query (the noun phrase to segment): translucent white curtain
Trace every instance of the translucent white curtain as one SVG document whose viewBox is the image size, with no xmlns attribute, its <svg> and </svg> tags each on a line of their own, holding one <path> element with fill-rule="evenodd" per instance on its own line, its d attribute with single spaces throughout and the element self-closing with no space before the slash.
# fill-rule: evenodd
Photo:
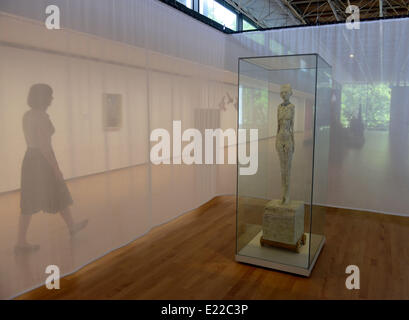
<svg viewBox="0 0 409 320">
<path fill-rule="evenodd" d="M 268 55 L 319 53 L 333 67 L 333 91 L 332 104 L 326 107 L 330 110 L 331 120 L 331 128 L 330 161 L 328 170 L 323 166 L 322 178 L 328 177 L 328 195 L 320 201 L 327 205 L 403 215 L 409 215 L 409 203 L 406 196 L 409 191 L 409 118 L 407 110 L 409 109 L 409 43 L 404 39 L 409 31 L 409 19 L 394 19 L 381 21 L 361 22 L 359 29 L 350 30 L 343 24 L 314 27 L 307 27 L 238 34 L 228 38 L 226 45 L 226 54 L 231 60 L 226 62 L 226 67 L 233 72 L 237 69 L 237 57 Z"/>
<path fill-rule="evenodd" d="M 150 134 L 156 128 L 168 129 L 172 137 L 173 121 L 180 121 L 183 129 L 213 127 L 235 128 L 236 106 L 227 97 L 237 98 L 234 74 L 225 72 L 225 35 L 157 1 L 143 0 L 61 0 L 55 1 L 29 0 L 0 2 L 0 163 L 0 298 L 9 298 L 34 287 L 42 285 L 48 276 L 45 272 L 48 265 L 58 265 L 62 275 L 73 272 L 84 265 L 148 232 L 152 228 L 199 206 L 219 194 L 233 193 L 235 182 L 231 175 L 235 168 L 212 165 L 150 165 L 149 155 L 151 147 Z M 48 208 L 34 208 L 26 232 L 21 217 L 20 199 L 27 199 L 21 192 L 21 179 L 35 181 L 41 168 L 48 167 L 49 163 L 33 164 L 31 157 L 29 170 L 21 170 L 28 148 L 32 150 L 33 142 L 26 143 L 22 126 L 23 118 L 26 113 L 41 122 L 30 122 L 31 126 L 41 131 L 48 116 L 56 132 L 52 136 L 52 147 L 73 202 L 70 214 L 65 211 L 65 218 L 72 216 L 73 224 L 59 214 L 41 213 Z M 46 112 L 33 114 L 28 104 L 30 88 L 36 84 L 44 84 L 52 90 L 52 102 Z M 45 8 L 50 4 L 59 6 L 62 30 L 46 30 L 44 23 L 46 17 Z M 73 236 L 68 231 L 83 227 L 87 226 Z M 28 193 L 35 193 L 36 186 L 31 184 Z M 37 189 L 49 186 L 41 184 Z M 63 201 L 58 197 L 51 200 Z M 218 182 L 222 177 L 220 188 Z"/>
</svg>

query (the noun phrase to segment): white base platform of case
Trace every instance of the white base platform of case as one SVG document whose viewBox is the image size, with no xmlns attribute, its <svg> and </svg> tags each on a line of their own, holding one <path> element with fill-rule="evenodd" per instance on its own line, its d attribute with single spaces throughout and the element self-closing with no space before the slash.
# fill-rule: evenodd
<svg viewBox="0 0 409 320">
<path fill-rule="evenodd" d="M 322 235 L 312 234 L 311 241 L 311 253 L 316 253 L 309 267 L 309 253 L 308 251 L 310 238 L 310 234 L 306 233 L 307 240 L 305 245 L 301 246 L 299 254 L 288 250 L 273 247 L 261 246 L 260 241 L 260 237 L 263 235 L 261 230 L 251 241 L 236 254 L 236 261 L 255 265 L 282 271 L 309 277 L 319 255 L 325 243 L 325 236 Z"/>
</svg>

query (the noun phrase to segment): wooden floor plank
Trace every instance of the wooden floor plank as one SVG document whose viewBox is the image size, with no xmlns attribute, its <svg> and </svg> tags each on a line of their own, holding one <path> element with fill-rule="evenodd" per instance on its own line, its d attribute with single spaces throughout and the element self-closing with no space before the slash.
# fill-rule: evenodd
<svg viewBox="0 0 409 320">
<path fill-rule="evenodd" d="M 74 274 L 62 279 L 61 290 L 50 291 L 43 287 L 22 295 L 17 299 L 409 299 L 409 219 L 405 217 L 390 216 L 379 214 L 331 208 L 327 208 L 325 231 L 327 242 L 310 278 L 301 277 L 235 262 L 234 258 L 235 244 L 235 197 L 224 196 L 167 224 L 153 229 L 150 233 L 127 246 L 117 250 L 90 264 Z M 345 268 L 351 264 L 359 265 L 361 275 L 361 290 L 347 290 L 345 286 L 346 275 Z"/>
</svg>

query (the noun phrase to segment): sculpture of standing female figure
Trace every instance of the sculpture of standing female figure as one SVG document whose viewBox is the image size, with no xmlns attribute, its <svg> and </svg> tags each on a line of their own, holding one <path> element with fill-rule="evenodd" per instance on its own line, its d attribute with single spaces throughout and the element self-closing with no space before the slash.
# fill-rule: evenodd
<svg viewBox="0 0 409 320">
<path fill-rule="evenodd" d="M 282 194 L 282 204 L 290 204 L 289 194 L 290 182 L 291 164 L 294 151 L 294 132 L 293 134 L 294 121 L 295 107 L 289 100 L 292 94 L 292 89 L 290 84 L 281 85 L 280 95 L 283 101 L 278 107 L 277 117 L 278 121 L 278 124 L 276 140 L 276 149 L 278 153 L 280 161 Z"/>
</svg>

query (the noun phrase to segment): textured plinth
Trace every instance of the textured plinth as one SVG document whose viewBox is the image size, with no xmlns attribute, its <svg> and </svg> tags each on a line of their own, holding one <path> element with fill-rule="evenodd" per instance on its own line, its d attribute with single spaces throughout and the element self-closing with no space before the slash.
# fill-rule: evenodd
<svg viewBox="0 0 409 320">
<path fill-rule="evenodd" d="M 296 245 L 304 233 L 304 202 L 300 201 L 291 201 L 289 205 L 281 204 L 281 200 L 270 200 L 265 207 L 265 211 L 263 217 L 263 239 L 270 241 L 279 242 L 291 245 Z"/>
<path fill-rule="evenodd" d="M 305 276 L 309 276 L 325 242 L 325 237 L 318 234 L 312 234 L 306 233 L 306 244 L 300 248 L 300 252 L 298 253 L 269 246 L 265 247 L 260 245 L 260 239 L 262 235 L 261 230 L 251 241 L 240 250 L 236 256 L 237 261 L 273 269 L 297 274 Z M 315 255 L 310 257 L 310 252 Z"/>
</svg>

